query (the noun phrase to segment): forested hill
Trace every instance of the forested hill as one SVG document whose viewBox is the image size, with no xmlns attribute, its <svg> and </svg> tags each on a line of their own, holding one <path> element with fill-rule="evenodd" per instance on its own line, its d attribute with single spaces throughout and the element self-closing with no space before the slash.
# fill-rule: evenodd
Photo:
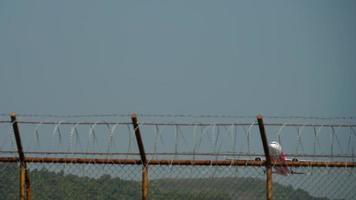
<svg viewBox="0 0 356 200">
<path fill-rule="evenodd" d="M 94 178 L 82 177 L 71 174 L 65 174 L 62 172 L 53 172 L 46 169 L 35 169 L 30 172 L 33 197 L 33 200 L 85 200 L 89 199 L 102 200 L 108 200 L 112 199 L 119 200 L 140 200 L 141 182 L 124 180 L 117 177 L 113 178 L 108 175 L 101 176 L 100 178 Z M 265 181 L 259 179 L 249 178 L 216 178 L 212 179 L 206 178 L 201 178 L 197 179 L 163 179 L 151 180 L 149 183 L 149 197 L 153 200 L 182 199 L 187 200 L 191 199 L 198 200 L 206 199 L 211 200 L 250 199 L 265 199 Z M 5 200 L 11 200 L 18 199 L 19 188 L 18 177 L 18 169 L 16 165 L 0 163 L 0 199 Z M 303 190 L 296 190 L 289 186 L 285 186 L 278 184 L 273 184 L 274 199 L 279 199 L 328 200 L 325 198 L 319 198 L 313 197 Z"/>
</svg>

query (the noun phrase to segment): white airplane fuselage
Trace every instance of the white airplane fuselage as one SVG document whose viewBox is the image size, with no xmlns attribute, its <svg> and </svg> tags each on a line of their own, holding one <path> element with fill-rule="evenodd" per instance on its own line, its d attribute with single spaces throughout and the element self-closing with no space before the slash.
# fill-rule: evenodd
<svg viewBox="0 0 356 200">
<path fill-rule="evenodd" d="M 287 161 L 287 159 L 283 151 L 281 145 L 277 142 L 273 141 L 268 144 L 270 156 L 272 161 Z M 286 176 L 291 173 L 291 172 L 287 166 L 274 166 L 275 172 L 275 173 Z"/>
</svg>

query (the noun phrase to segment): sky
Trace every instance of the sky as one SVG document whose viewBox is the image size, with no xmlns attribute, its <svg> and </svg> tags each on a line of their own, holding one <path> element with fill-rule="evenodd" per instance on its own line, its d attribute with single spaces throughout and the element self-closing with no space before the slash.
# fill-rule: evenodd
<svg viewBox="0 0 356 200">
<path fill-rule="evenodd" d="M 182 0 L 176 1 L 130 0 L 115 1 L 65 0 L 61 1 L 47 0 L 19 1 L 0 0 L 0 113 L 10 112 L 40 114 L 76 114 L 109 113 L 147 113 L 249 115 L 261 114 L 276 116 L 314 116 L 325 117 L 356 116 L 356 2 L 352 0 L 304 0 L 298 1 L 284 0 L 260 1 L 252 0 L 238 1 Z"/>
<path fill-rule="evenodd" d="M 62 115 L 128 113 L 134 112 L 145 114 L 202 114 L 254 116 L 260 113 L 267 116 L 356 117 L 356 0 L 350 0 L 160 0 L 30 0 L 0 0 L 0 114 L 15 112 L 22 114 L 53 114 Z M 330 129 L 320 142 L 329 151 Z M 283 133 L 283 137 L 292 143 L 295 139 Z M 340 135 L 339 140 L 347 142 L 349 137 Z M 311 143 L 308 137 L 304 136 L 303 145 Z M 294 151 L 293 147 L 286 145 L 287 153 Z M 42 135 L 42 144 L 47 137 Z M 146 134 L 145 145 L 149 141 Z M 260 142 L 255 137 L 252 142 Z M 174 147 L 167 141 L 168 147 Z"/>
</svg>

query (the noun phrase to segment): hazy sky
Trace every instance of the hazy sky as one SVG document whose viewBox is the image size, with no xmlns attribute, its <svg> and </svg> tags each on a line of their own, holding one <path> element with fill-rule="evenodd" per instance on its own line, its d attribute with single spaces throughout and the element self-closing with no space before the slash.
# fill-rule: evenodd
<svg viewBox="0 0 356 200">
<path fill-rule="evenodd" d="M 134 111 L 141 113 L 212 114 L 254 115 L 260 112 L 267 115 L 338 116 L 356 116 L 356 1 L 337 0 L 273 1 L 213 1 L 203 0 L 151 1 L 147 0 L 135 1 L 62 1 L 42 0 L 24 1 L 0 0 L 0 112 L 67 114 L 106 113 L 128 113 Z"/>
</svg>

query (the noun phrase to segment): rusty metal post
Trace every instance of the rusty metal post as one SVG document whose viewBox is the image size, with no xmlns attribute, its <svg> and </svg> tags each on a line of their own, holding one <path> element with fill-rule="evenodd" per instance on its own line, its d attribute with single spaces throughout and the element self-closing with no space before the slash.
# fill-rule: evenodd
<svg viewBox="0 0 356 200">
<path fill-rule="evenodd" d="M 29 173 L 26 162 L 25 163 L 25 158 L 21 141 L 20 132 L 19 130 L 15 112 L 11 112 L 10 115 L 12 125 L 14 133 L 20 161 L 20 200 L 25 200 L 25 196 L 27 200 L 31 200 L 32 198 L 31 186 L 30 182 Z"/>
<path fill-rule="evenodd" d="M 148 198 L 148 166 L 146 165 L 144 165 L 142 169 L 142 198 L 143 200 L 147 200 Z"/>
<path fill-rule="evenodd" d="M 29 171 L 26 165 L 25 170 L 25 176 L 26 192 L 26 199 L 28 200 L 32 200 L 32 192 L 30 180 Z"/>
<path fill-rule="evenodd" d="M 143 143 L 140 130 L 139 128 L 138 121 L 136 113 L 132 113 L 131 116 L 132 123 L 134 128 L 136 138 L 140 154 L 142 163 L 143 164 L 142 173 L 142 200 L 147 200 L 148 198 L 148 165 Z"/>
<path fill-rule="evenodd" d="M 272 200 L 272 166 L 271 157 L 270 157 L 268 145 L 266 133 L 262 115 L 257 115 L 257 119 L 259 127 L 261 138 L 263 146 L 266 159 L 266 166 L 265 164 L 266 170 L 266 199 L 268 200 Z"/>
<path fill-rule="evenodd" d="M 19 175 L 19 179 L 20 183 L 19 181 L 20 193 L 20 200 L 25 200 L 25 171 L 22 165 L 20 163 Z"/>
</svg>

